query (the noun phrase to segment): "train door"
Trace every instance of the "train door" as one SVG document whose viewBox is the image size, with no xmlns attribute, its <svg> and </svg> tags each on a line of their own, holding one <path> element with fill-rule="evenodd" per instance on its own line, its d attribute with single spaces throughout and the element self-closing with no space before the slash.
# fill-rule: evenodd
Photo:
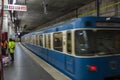
<svg viewBox="0 0 120 80">
<path fill-rule="evenodd" d="M 65 66 L 67 71 L 71 73 L 74 73 L 75 69 L 74 71 L 75 67 L 74 69 L 75 66 L 75 64 L 74 57 L 71 55 L 73 55 L 74 47 L 73 49 L 73 44 L 74 36 L 72 31 L 67 31 L 66 34 L 66 53 L 69 55 L 66 55 L 65 60 Z"/>
<path fill-rule="evenodd" d="M 40 46 L 39 51 L 40 49 L 40 53 L 38 55 L 42 56 L 43 52 L 44 54 L 43 50 L 44 44 L 43 40 L 43 36 L 44 35 L 40 34 L 38 36 L 38 42 L 39 44 L 38 45 Z"/>
<path fill-rule="evenodd" d="M 47 38 L 47 34 L 44 34 L 43 37 L 43 44 L 44 42 L 43 47 L 44 47 L 42 51 L 43 51 L 42 57 L 46 60 L 48 59 L 48 47 L 47 43 L 48 45 Z"/>
<path fill-rule="evenodd" d="M 43 47 L 43 35 L 39 35 L 39 46 Z"/>
<path fill-rule="evenodd" d="M 50 55 L 51 43 L 51 34 L 49 33 L 50 34 L 46 34 L 46 40 L 47 52 L 47 59 L 49 62 Z"/>
<path fill-rule="evenodd" d="M 39 35 L 36 35 L 36 44 L 38 47 L 39 43 Z"/>
<path fill-rule="evenodd" d="M 44 49 L 45 47 L 44 52 L 44 57 L 47 61 L 49 56 L 48 54 L 50 53 L 48 53 L 49 51 L 50 48 L 51 50 L 51 34 L 44 34 Z"/>
<path fill-rule="evenodd" d="M 46 45 L 48 49 L 51 49 L 51 35 L 50 34 L 46 34 Z"/>
</svg>

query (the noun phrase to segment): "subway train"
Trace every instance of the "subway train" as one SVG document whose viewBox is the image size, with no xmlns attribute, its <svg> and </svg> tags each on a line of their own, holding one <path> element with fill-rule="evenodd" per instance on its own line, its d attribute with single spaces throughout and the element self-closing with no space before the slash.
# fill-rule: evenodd
<svg viewBox="0 0 120 80">
<path fill-rule="evenodd" d="M 53 25 L 46 28 L 29 33 L 21 37 L 21 43 L 27 48 L 33 52 L 38 56 L 57 69 L 69 77 L 73 80 L 120 80 L 120 18 L 106 17 L 86 16 L 85 17 L 77 18 L 64 22 L 56 24 Z"/>
</svg>

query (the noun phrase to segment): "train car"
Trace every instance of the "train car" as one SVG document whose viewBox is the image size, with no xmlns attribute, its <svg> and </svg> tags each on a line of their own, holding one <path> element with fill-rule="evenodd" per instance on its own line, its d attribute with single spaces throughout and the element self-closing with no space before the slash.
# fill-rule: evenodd
<svg viewBox="0 0 120 80">
<path fill-rule="evenodd" d="M 103 17 L 87 16 L 85 17 L 77 18 L 60 24 L 54 25 L 45 29 L 27 34 L 23 36 L 22 37 L 22 44 L 33 52 L 41 58 L 56 68 L 69 77 L 73 80 L 120 80 L 120 18 Z"/>
</svg>

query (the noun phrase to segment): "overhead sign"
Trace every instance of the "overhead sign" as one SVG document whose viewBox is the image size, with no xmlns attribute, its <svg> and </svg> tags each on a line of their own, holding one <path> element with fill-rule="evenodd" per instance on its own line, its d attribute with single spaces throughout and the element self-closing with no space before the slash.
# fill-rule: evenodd
<svg viewBox="0 0 120 80">
<path fill-rule="evenodd" d="M 8 10 L 19 11 L 27 11 L 27 9 L 26 5 L 18 5 L 8 4 L 4 4 L 4 10 Z M 1 10 L 1 6 L 0 4 L 0 8 Z"/>
</svg>

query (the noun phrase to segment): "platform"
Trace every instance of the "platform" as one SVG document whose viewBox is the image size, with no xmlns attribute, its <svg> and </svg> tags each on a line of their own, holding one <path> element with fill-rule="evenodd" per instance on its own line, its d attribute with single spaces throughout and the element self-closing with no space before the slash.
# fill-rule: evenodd
<svg viewBox="0 0 120 80">
<path fill-rule="evenodd" d="M 4 80 L 72 80 L 66 76 L 65 75 L 61 73 L 57 70 L 45 62 L 37 56 L 35 55 L 27 49 L 24 47 L 19 43 L 17 43 L 16 46 L 15 55 L 15 59 L 14 63 L 12 63 L 9 65 L 5 67 L 4 68 Z"/>
</svg>

